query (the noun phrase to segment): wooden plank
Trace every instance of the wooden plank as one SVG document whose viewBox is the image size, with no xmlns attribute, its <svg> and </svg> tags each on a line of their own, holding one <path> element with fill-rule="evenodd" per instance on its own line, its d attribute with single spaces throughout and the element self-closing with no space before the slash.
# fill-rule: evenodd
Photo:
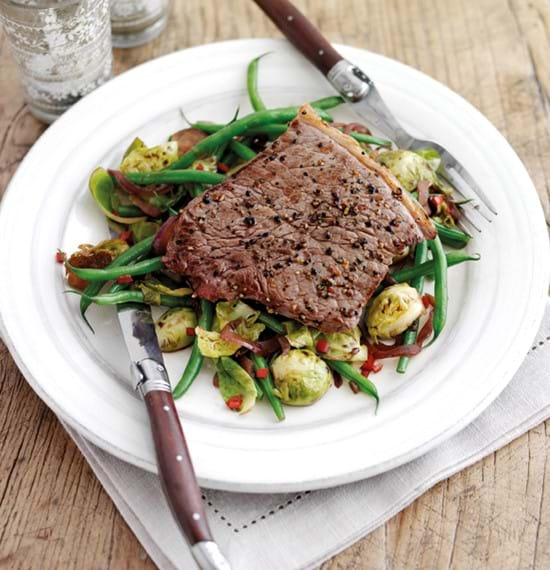
<svg viewBox="0 0 550 570">
<path fill-rule="evenodd" d="M 413 65 L 453 88 L 481 110 L 508 138 L 530 171 L 550 221 L 548 99 L 550 91 L 550 3 L 546 0 L 446 0 L 434 3 L 428 0 L 303 0 L 295 2 L 319 25 L 331 40 L 367 48 Z M 502 450 L 436 486 L 384 526 L 323 565 L 324 569 L 388 568 L 392 570 L 546 568 L 550 567 L 550 473 L 547 467 L 550 445 L 547 424 L 543 424 Z M 154 568 L 52 413 L 47 410 L 21 377 L 4 346 L 0 344 L 0 568 Z M 192 45 L 241 37 L 280 36 L 250 0 L 188 0 L 175 3 L 169 27 L 161 37 L 145 46 L 129 50 L 114 50 L 116 74 L 154 57 Z M 22 158 L 45 127 L 33 119 L 24 105 L 4 36 L 0 39 L 0 194 Z"/>
</svg>

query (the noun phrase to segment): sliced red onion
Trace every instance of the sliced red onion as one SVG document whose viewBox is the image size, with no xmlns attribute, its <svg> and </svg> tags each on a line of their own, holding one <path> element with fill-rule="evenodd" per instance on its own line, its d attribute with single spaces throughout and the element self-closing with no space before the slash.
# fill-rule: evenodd
<svg viewBox="0 0 550 570">
<path fill-rule="evenodd" d="M 129 194 L 129 198 L 132 203 L 136 206 L 143 212 L 149 216 L 155 218 L 162 216 L 162 211 L 158 208 L 141 199 L 141 198 L 133 194 Z"/>
<path fill-rule="evenodd" d="M 168 243 L 171 240 L 174 233 L 177 216 L 170 216 L 161 226 L 157 232 L 154 239 L 153 244 L 153 249 L 157 255 L 165 255 Z"/>
<path fill-rule="evenodd" d="M 252 377 L 254 377 L 255 373 L 254 372 L 254 368 L 252 360 L 245 356 L 241 356 L 238 360 L 239 360 L 239 363 L 244 370 Z"/>
</svg>

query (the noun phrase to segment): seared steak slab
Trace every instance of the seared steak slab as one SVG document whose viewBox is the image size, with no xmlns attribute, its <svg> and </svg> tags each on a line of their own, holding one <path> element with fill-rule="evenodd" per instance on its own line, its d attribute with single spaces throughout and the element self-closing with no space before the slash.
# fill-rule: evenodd
<svg viewBox="0 0 550 570">
<path fill-rule="evenodd" d="M 358 323 L 362 309 L 386 274 L 393 258 L 407 246 L 435 237 L 436 232 L 423 210 L 404 193 L 390 172 L 370 158 L 353 139 L 321 121 L 308 106 L 304 106 L 285 134 L 232 177 L 190 202 L 180 215 L 164 261 L 170 270 L 188 276 L 198 296 L 212 300 L 252 299 L 259 301 L 275 312 L 328 332 L 348 330 Z"/>
</svg>

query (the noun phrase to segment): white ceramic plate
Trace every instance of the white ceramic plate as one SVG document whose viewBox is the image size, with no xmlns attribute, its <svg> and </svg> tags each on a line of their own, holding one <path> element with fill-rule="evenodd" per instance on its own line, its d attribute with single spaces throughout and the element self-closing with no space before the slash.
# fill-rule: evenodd
<svg viewBox="0 0 550 570">
<path fill-rule="evenodd" d="M 200 481 L 204 486 L 239 491 L 277 492 L 331 486 L 371 476 L 415 458 L 465 426 L 501 392 L 519 366 L 540 323 L 549 275 L 547 234 L 537 194 L 520 160 L 494 127 L 469 104 L 441 84 L 400 63 L 360 50 L 341 46 L 342 53 L 367 71 L 377 82 L 391 108 L 408 128 L 445 145 L 469 168 L 499 210 L 498 219 L 474 239 L 469 250 L 481 253 L 483 261 L 450 269 L 450 312 L 448 325 L 437 344 L 414 359 L 406 376 L 397 376 L 390 361 L 375 379 L 383 399 L 377 416 L 370 398 L 353 394 L 346 386 L 332 390 L 317 404 L 309 408 L 287 408 L 287 421 L 277 425 L 268 406 L 262 402 L 246 417 L 228 411 L 211 383 L 212 371 L 205 369 L 178 407 Z M 243 113 L 248 110 L 245 87 L 245 68 L 251 57 L 270 51 L 261 66 L 261 91 L 270 106 L 296 104 L 332 93 L 327 82 L 284 41 L 242 40 L 203 46 L 168 55 L 127 72 L 85 98 L 46 131 L 30 151 L 11 182 L 0 212 L 0 310 L 3 335 L 16 361 L 33 388 L 56 413 L 93 442 L 117 456 L 146 469 L 156 470 L 145 409 L 128 384 L 128 360 L 114 309 L 94 307 L 89 313 L 97 334 L 93 336 L 79 319 L 75 297 L 62 294 L 65 287 L 61 267 L 53 261 L 57 247 L 72 251 L 79 243 L 94 242 L 106 237 L 106 227 L 87 190 L 87 176 L 96 165 L 116 165 L 123 150 L 136 134 L 154 145 L 185 125 L 179 109 L 192 119 L 230 120 L 239 104 Z M 172 381 L 176 381 L 188 354 L 180 353 L 166 358 Z M 353 120 L 348 111 L 338 110 L 336 118 Z"/>
</svg>

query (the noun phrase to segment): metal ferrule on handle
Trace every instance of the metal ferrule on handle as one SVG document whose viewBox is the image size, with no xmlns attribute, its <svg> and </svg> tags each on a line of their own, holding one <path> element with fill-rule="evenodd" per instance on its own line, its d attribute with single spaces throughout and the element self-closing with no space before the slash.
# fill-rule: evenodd
<svg viewBox="0 0 550 570">
<path fill-rule="evenodd" d="M 201 570 L 231 570 L 230 564 L 225 557 L 216 543 L 212 541 L 202 541 L 195 544 L 191 547 L 192 553 Z"/>
<path fill-rule="evenodd" d="M 341 59 L 328 71 L 327 78 L 339 93 L 347 100 L 353 102 L 358 102 L 368 95 L 371 88 L 372 82 L 368 76 L 347 60 Z"/>
<path fill-rule="evenodd" d="M 135 388 L 143 399 L 150 391 L 160 391 L 171 392 L 171 388 L 167 373 L 165 368 L 162 364 L 151 358 L 146 358 L 138 362 L 133 362 L 131 366 L 131 373 L 135 384 Z"/>
</svg>

